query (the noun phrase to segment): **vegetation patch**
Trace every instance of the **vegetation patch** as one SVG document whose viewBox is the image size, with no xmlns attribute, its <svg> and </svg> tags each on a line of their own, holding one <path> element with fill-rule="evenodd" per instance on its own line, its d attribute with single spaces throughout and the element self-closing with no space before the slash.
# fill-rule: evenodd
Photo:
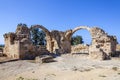
<svg viewBox="0 0 120 80">
<path fill-rule="evenodd" d="M 117 71 L 118 69 L 118 67 L 112 67 L 112 70 Z"/>
<path fill-rule="evenodd" d="M 91 68 L 87 69 L 84 70 L 86 71 L 91 71 L 93 69 Z"/>
<path fill-rule="evenodd" d="M 16 80 L 39 80 L 37 79 L 31 79 L 33 78 L 30 79 L 21 77 L 17 77 L 19 78 L 16 78 Z"/>
<path fill-rule="evenodd" d="M 104 75 L 103 75 L 99 75 L 99 77 L 108 77 Z"/>
<path fill-rule="evenodd" d="M 20 78 L 16 78 L 16 80 L 24 80 L 24 78 L 22 77 L 18 77 Z"/>
<path fill-rule="evenodd" d="M 4 48 L 4 45 L 0 44 L 0 48 Z"/>
<path fill-rule="evenodd" d="M 120 72 L 117 74 L 120 75 Z"/>
</svg>

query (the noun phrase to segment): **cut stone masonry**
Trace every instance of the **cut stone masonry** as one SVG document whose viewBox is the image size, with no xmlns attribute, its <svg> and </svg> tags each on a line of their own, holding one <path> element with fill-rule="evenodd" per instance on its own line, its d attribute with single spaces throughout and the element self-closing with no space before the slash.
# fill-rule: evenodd
<svg viewBox="0 0 120 80">
<path fill-rule="evenodd" d="M 111 36 L 104 32 L 105 31 L 97 27 L 92 27 L 92 28 L 85 26 L 80 26 L 73 29 L 72 29 L 65 31 L 66 32 L 56 30 L 50 31 L 43 26 L 41 25 L 35 25 L 30 28 L 23 26 L 17 26 L 16 32 L 14 33 L 10 33 L 4 34 L 5 42 L 4 52 L 2 52 L 8 56 L 8 57 L 17 58 L 23 59 L 27 57 L 30 58 L 34 58 L 34 57 L 43 53 L 56 53 L 56 50 L 59 54 L 75 52 L 75 48 L 71 48 L 71 38 L 74 33 L 79 30 L 84 29 L 89 31 L 91 35 L 92 40 L 92 44 L 89 46 L 88 46 L 86 50 L 88 50 L 89 56 L 90 58 L 95 59 L 103 60 L 105 59 L 109 59 L 111 58 L 111 54 L 114 54 L 116 52 L 116 48 L 117 40 L 115 36 Z M 34 28 L 39 28 L 43 30 L 46 34 L 46 38 L 47 44 L 45 48 L 44 48 L 41 46 L 34 46 L 32 43 L 30 36 L 30 30 Z M 79 46 L 76 47 L 79 48 Z M 45 50 L 42 50 L 43 49 Z"/>
</svg>

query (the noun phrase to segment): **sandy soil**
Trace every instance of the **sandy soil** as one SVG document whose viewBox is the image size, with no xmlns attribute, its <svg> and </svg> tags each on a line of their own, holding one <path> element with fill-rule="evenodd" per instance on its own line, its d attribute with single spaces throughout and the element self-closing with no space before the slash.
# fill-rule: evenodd
<svg viewBox="0 0 120 80">
<path fill-rule="evenodd" d="M 120 59 L 115 59 L 103 61 L 93 60 L 88 59 L 86 55 L 63 55 L 60 57 L 55 58 L 56 62 L 46 63 L 41 64 L 37 63 L 35 63 L 32 61 L 22 60 L 9 62 L 5 63 L 1 63 L 0 66 L 0 80 L 120 80 Z"/>
</svg>

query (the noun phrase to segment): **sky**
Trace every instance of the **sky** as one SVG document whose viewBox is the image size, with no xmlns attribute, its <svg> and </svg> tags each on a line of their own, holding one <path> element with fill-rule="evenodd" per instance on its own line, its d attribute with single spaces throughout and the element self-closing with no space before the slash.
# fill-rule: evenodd
<svg viewBox="0 0 120 80">
<path fill-rule="evenodd" d="M 51 31 L 52 30 L 57 30 L 64 31 L 69 29 L 73 29 L 78 26 L 101 27 L 99 28 L 101 28 L 110 35 L 114 35 L 116 36 L 119 43 L 120 43 L 120 0 L 0 0 L 0 44 L 4 44 L 4 41 L 3 34 L 10 32 L 15 32 L 17 24 L 22 23 L 24 23 L 28 25 L 29 26 L 37 24 L 42 25 Z M 85 30 L 79 30 L 73 35 L 80 35 L 84 38 L 83 39 L 84 42 L 89 44 L 91 41 L 91 37 L 89 32 Z"/>
</svg>

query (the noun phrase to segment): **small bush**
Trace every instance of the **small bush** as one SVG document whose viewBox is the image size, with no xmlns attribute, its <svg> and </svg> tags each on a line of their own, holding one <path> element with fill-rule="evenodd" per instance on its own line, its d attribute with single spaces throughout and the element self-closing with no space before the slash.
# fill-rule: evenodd
<svg viewBox="0 0 120 80">
<path fill-rule="evenodd" d="M 120 75 L 120 72 L 117 74 Z"/>
<path fill-rule="evenodd" d="M 108 77 L 104 75 L 103 75 L 99 75 L 99 77 Z"/>
<path fill-rule="evenodd" d="M 117 67 L 113 67 L 112 70 L 117 71 L 119 69 Z"/>
<path fill-rule="evenodd" d="M 85 69 L 85 71 L 91 71 L 93 69 Z"/>
<path fill-rule="evenodd" d="M 0 43 L 0 48 L 3 48 L 5 46 L 1 44 Z"/>
<path fill-rule="evenodd" d="M 39 80 L 37 79 L 31 79 L 20 77 L 15 79 L 18 80 Z"/>
<path fill-rule="evenodd" d="M 20 77 L 15 80 L 24 80 L 24 78 L 22 77 Z"/>
</svg>

